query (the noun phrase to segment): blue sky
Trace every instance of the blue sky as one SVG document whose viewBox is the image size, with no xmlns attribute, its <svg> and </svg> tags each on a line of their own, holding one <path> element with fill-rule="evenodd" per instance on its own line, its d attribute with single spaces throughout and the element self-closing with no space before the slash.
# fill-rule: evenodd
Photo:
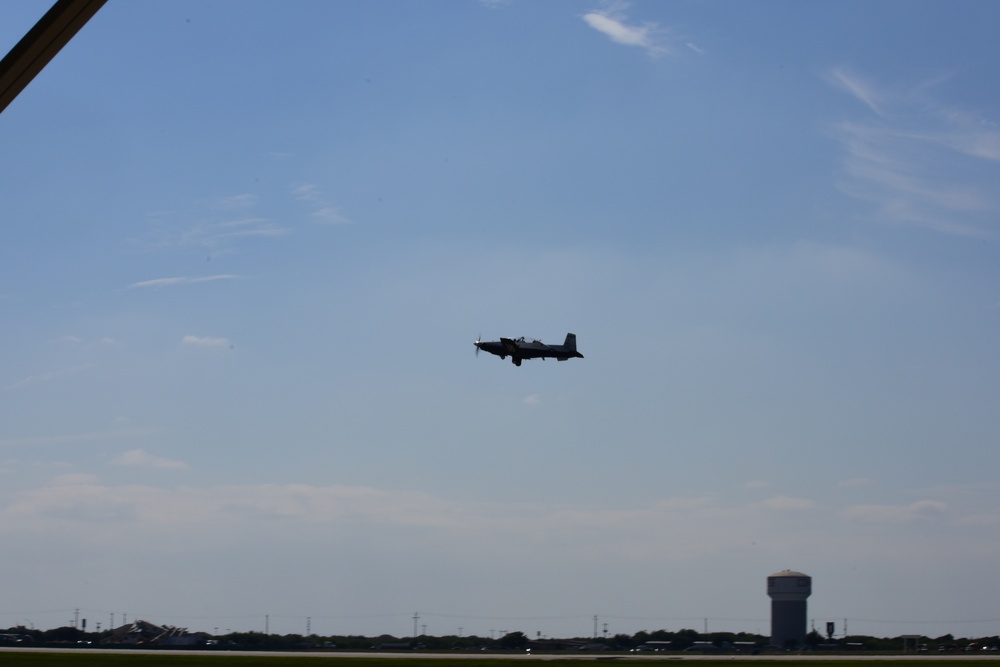
<svg viewBox="0 0 1000 667">
<path fill-rule="evenodd" d="M 0 557 L 8 572 L 0 624 L 56 627 L 80 614 L 105 625 L 123 615 L 198 629 L 264 630 L 329 634 L 411 634 L 415 612 L 428 633 L 588 635 L 596 614 L 611 633 L 685 627 L 769 633 L 766 575 L 790 567 L 814 576 L 809 617 L 865 634 L 988 635 L 999 631 L 1000 470 L 1000 273 L 997 260 L 1000 163 L 998 5 L 987 2 L 336 2 L 118 2 L 111 0 L 0 117 L 0 184 L 6 220 L 0 263 Z M 475 337 L 528 336 L 558 342 L 574 331 L 585 360 L 508 362 L 472 352 Z M 48 1 L 4 4 L 0 46 L 8 50 L 48 8 Z"/>
</svg>

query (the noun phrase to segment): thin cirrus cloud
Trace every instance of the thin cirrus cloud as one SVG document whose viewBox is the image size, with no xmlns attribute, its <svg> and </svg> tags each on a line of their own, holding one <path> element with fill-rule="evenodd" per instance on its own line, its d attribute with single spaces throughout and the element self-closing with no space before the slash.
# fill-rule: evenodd
<svg viewBox="0 0 1000 667">
<path fill-rule="evenodd" d="M 182 339 L 181 344 L 199 347 L 206 347 L 210 348 L 217 347 L 231 347 L 231 340 L 221 337 L 202 337 L 191 335 L 185 335 Z"/>
<path fill-rule="evenodd" d="M 862 522 L 877 523 L 902 523 L 921 520 L 925 520 L 940 516 L 948 510 L 948 506 L 943 502 L 932 500 L 922 500 L 903 505 L 879 504 L 856 505 L 846 508 L 842 513 L 845 518 Z"/>
<path fill-rule="evenodd" d="M 921 227 L 948 234 L 982 237 L 990 236 L 1000 201 L 990 186 L 1000 175 L 1000 132 L 995 124 L 965 110 L 952 107 L 932 97 L 935 82 L 924 83 L 905 89 L 889 89 L 843 68 L 835 68 L 826 76 L 829 83 L 862 103 L 871 114 L 866 118 L 841 120 L 832 129 L 843 148 L 842 171 L 838 186 L 845 194 L 874 205 L 877 218 L 890 223 Z"/>
<path fill-rule="evenodd" d="M 881 96 L 877 89 L 864 79 L 841 68 L 834 68 L 829 75 L 829 80 L 831 84 L 848 93 L 863 103 L 879 116 L 883 116 Z"/>
<path fill-rule="evenodd" d="M 776 496 L 757 503 L 753 506 L 766 510 L 774 510 L 778 511 L 791 510 L 801 510 L 814 508 L 815 504 L 811 499 L 785 496 Z"/>
<path fill-rule="evenodd" d="M 138 438 L 155 435 L 158 430 L 149 428 L 136 428 L 134 429 L 115 429 L 64 434 L 6 438 L 0 438 L 0 447 L 30 447 L 70 445 L 80 443 L 102 442 L 109 439 Z"/>
<path fill-rule="evenodd" d="M 641 25 L 628 23 L 620 5 L 609 9 L 591 11 L 583 15 L 583 20 L 592 28 L 603 34 L 618 44 L 642 48 L 651 56 L 658 56 L 666 54 L 670 51 L 662 42 L 660 36 L 662 31 L 656 22 L 648 22 Z"/>
<path fill-rule="evenodd" d="M 261 217 L 246 217 L 235 219 L 201 224 L 188 229 L 179 235 L 178 240 L 179 245 L 195 245 L 207 247 L 214 247 L 240 238 L 255 237 L 279 237 L 289 234 L 290 230 Z"/>
<path fill-rule="evenodd" d="M 855 478 L 847 479 L 843 480 L 837 484 L 838 487 L 847 488 L 853 488 L 870 486 L 874 484 L 874 480 L 867 477 L 857 477 Z"/>
<path fill-rule="evenodd" d="M 239 276 L 231 274 L 216 274 L 216 275 L 192 277 L 185 276 L 161 278 L 136 282 L 129 285 L 128 288 L 159 288 L 171 286 L 184 285 L 227 280 L 239 279 Z"/>
<path fill-rule="evenodd" d="M 331 203 L 316 184 L 304 183 L 292 187 L 291 192 L 294 197 L 308 206 L 311 210 L 310 217 L 320 222 L 331 224 L 351 224 L 353 221 L 342 215 L 337 207 Z"/>
<path fill-rule="evenodd" d="M 11 384 L 0 387 L 0 390 L 6 391 L 10 391 L 70 376 L 93 368 L 96 364 L 90 363 L 73 366 L 68 368 L 31 375 Z"/>
<path fill-rule="evenodd" d="M 256 194 L 244 193 L 220 198 L 214 202 L 214 208 L 221 210 L 245 210 L 255 207 L 259 202 L 259 198 Z"/>
<path fill-rule="evenodd" d="M 291 233 L 291 229 L 276 223 L 267 217 L 252 213 L 260 204 L 260 196 L 250 193 L 243 193 L 218 198 L 207 205 L 213 213 L 191 212 L 153 211 L 148 216 L 149 229 L 142 243 L 156 248 L 197 247 L 217 249 L 232 244 L 240 239 L 281 237 Z"/>
<path fill-rule="evenodd" d="M 124 467 L 161 469 L 170 470 L 180 470 L 187 469 L 188 465 L 182 461 L 168 459 L 152 455 L 141 449 L 133 449 L 123 453 L 114 459 L 113 464 Z"/>
<path fill-rule="evenodd" d="M 679 530 L 701 531 L 708 521 L 725 532 L 758 520 L 763 512 L 779 520 L 785 510 L 812 509 L 812 503 L 801 499 L 779 497 L 753 507 L 740 507 L 705 498 L 667 498 L 653 504 L 617 509 L 597 509 L 587 506 L 532 504 L 502 505 L 460 502 L 433 495 L 345 485 L 321 486 L 294 484 L 231 485 L 205 488 L 159 488 L 131 485 L 106 487 L 84 478 L 65 480 L 23 493 L 13 506 L 0 507 L 0 517 L 15 511 L 24 518 L 41 523 L 54 516 L 51 508 L 60 506 L 89 507 L 94 515 L 80 514 L 72 519 L 81 528 L 110 514 L 115 507 L 128 506 L 135 518 L 155 530 L 165 529 L 181 515 L 210 526 L 219 524 L 257 526 L 261 520 L 280 518 L 302 525 L 369 522 L 441 531 L 463 541 L 471 536 L 514 536 L 531 541 L 563 541 L 577 545 L 583 540 L 593 542 L 594 547 L 603 548 L 608 530 L 637 541 L 662 531 L 650 531 L 650 526 L 672 526 Z M 178 470 L 188 468 L 184 462 L 154 456 L 142 449 L 131 449 L 112 460 L 116 466 Z M 647 557 L 654 557 L 662 545 L 655 539 L 639 549 Z M 8 531 L 13 527 L 9 521 L 3 527 Z"/>
</svg>

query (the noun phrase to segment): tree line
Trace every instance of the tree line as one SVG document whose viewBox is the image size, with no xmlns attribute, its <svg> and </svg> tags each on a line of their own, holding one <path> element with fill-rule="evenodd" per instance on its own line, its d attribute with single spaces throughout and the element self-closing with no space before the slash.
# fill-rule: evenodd
<svg viewBox="0 0 1000 667">
<path fill-rule="evenodd" d="M 205 648 L 212 647 L 268 650 L 272 649 L 413 650 L 443 651 L 466 650 L 523 650 L 534 647 L 543 650 L 577 649 L 592 650 L 631 651 L 651 642 L 668 643 L 670 650 L 682 651 L 697 646 L 732 650 L 763 649 L 769 645 L 769 637 L 757 634 L 722 632 L 702 633 L 692 629 L 669 630 L 661 629 L 602 637 L 532 638 L 520 631 L 509 632 L 496 639 L 471 635 L 427 635 L 399 638 L 393 636 L 270 634 L 259 632 L 231 632 L 224 634 L 186 633 L 193 641 L 186 647 Z M 1000 636 L 957 638 L 950 634 L 937 637 L 878 637 L 855 635 L 832 640 L 813 630 L 807 636 L 803 646 L 779 647 L 797 650 L 855 650 L 885 652 L 902 652 L 920 647 L 927 651 L 975 649 L 984 650 L 1000 646 Z M 44 630 L 17 626 L 0 631 L 0 644 L 47 646 L 114 646 L 121 629 L 90 632 L 70 626 Z"/>
</svg>

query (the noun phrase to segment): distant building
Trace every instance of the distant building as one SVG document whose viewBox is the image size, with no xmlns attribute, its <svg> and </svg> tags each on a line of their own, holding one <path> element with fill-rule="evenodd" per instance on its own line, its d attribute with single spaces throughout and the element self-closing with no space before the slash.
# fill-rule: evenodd
<svg viewBox="0 0 1000 667">
<path fill-rule="evenodd" d="M 811 577 L 801 572 L 790 570 L 786 570 L 770 575 L 767 579 L 767 593 L 771 599 L 771 645 L 781 648 L 795 648 L 804 646 L 807 632 L 807 599 L 811 593 Z"/>
</svg>

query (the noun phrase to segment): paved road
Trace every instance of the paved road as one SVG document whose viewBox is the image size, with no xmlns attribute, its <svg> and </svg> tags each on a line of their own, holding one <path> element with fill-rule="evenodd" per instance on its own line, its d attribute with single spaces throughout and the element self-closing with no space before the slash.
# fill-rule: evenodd
<svg viewBox="0 0 1000 667">
<path fill-rule="evenodd" d="M 146 654 L 183 656 L 188 655 L 266 656 L 294 658 L 396 658 L 404 660 L 418 658 L 442 660 L 485 659 L 541 661 L 552 660 L 570 660 L 612 662 L 659 661 L 690 661 L 694 662 L 707 660 L 762 661 L 858 661 L 941 660 L 975 662 L 990 661 L 1000 666 L 1000 655 L 954 653 L 869 655 L 849 653 L 841 654 L 778 654 L 772 653 L 759 655 L 666 653 L 656 654 L 582 653 L 576 652 L 540 653 L 502 652 L 451 652 L 443 653 L 370 651 L 362 652 L 340 651 L 247 651 L 144 649 L 70 648 L 65 649 L 51 648 L 0 647 L 0 652 L 38 652 L 59 653 L 78 652 L 114 654 Z"/>
</svg>

